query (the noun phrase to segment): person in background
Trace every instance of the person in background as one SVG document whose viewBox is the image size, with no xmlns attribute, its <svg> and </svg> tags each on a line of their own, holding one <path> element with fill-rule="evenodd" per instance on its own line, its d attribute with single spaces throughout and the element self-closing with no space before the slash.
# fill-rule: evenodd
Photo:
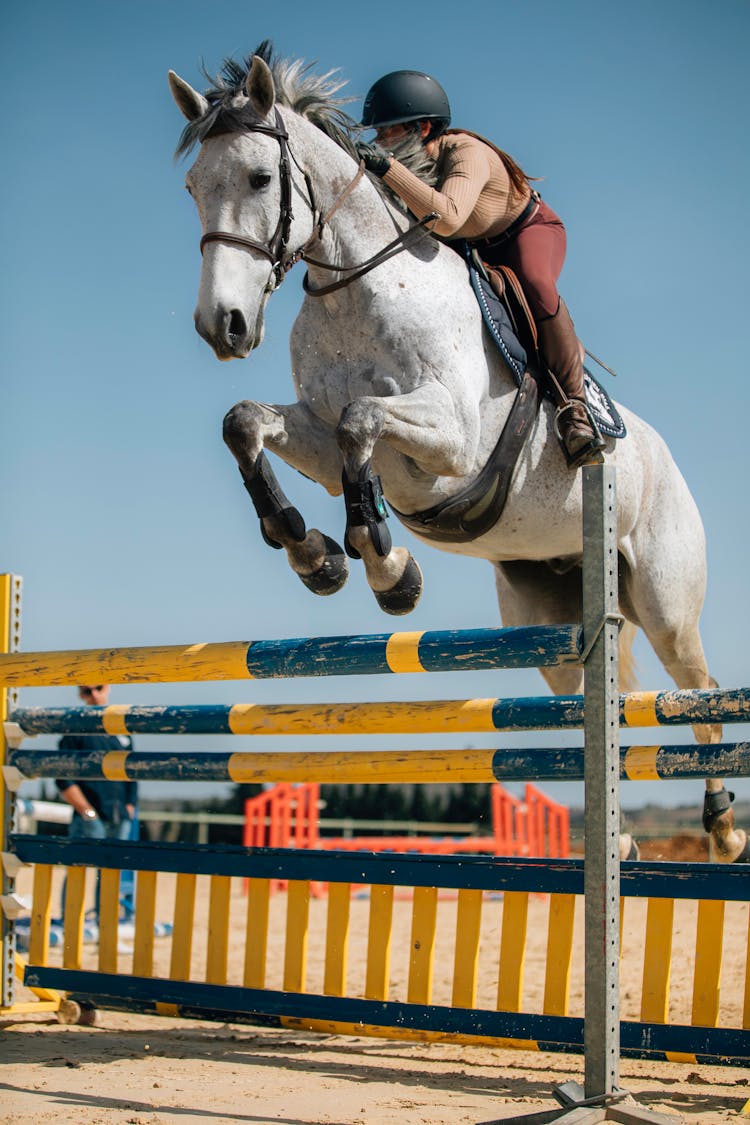
<svg viewBox="0 0 750 1125">
<path fill-rule="evenodd" d="M 376 130 L 376 143 L 357 143 L 357 150 L 366 168 L 397 194 L 418 220 L 437 212 L 433 231 L 447 241 L 467 242 L 489 266 L 508 265 L 520 281 L 536 324 L 543 358 L 557 385 L 560 401 L 554 425 L 570 468 L 601 458 L 604 443 L 586 404 L 582 351 L 569 313 L 556 287 L 566 253 L 566 233 L 562 221 L 531 186 L 527 175 L 510 156 L 483 137 L 464 129 L 449 129 L 451 112 L 447 94 L 435 79 L 421 71 L 401 70 L 384 75 L 372 86 L 365 98 L 361 126 Z M 389 148 L 412 133 L 441 172 L 438 183 L 433 188 L 395 159 Z"/>
<path fill-rule="evenodd" d="M 90 780 L 78 782 L 58 778 L 56 784 L 62 799 L 72 806 L 74 813 L 68 832 L 69 838 L 135 840 L 138 835 L 137 806 L 137 783 L 133 781 Z M 107 734 L 67 734 L 58 741 L 59 751 L 120 751 L 133 748 L 131 739 Z M 120 886 L 121 920 L 128 920 L 134 915 L 134 873 L 122 871 Z M 109 684 L 79 685 L 79 696 L 87 706 L 106 706 L 109 695 Z M 99 883 L 97 879 L 95 912 L 98 921 L 99 907 Z M 64 918 L 65 887 L 63 887 L 62 913 Z"/>
</svg>

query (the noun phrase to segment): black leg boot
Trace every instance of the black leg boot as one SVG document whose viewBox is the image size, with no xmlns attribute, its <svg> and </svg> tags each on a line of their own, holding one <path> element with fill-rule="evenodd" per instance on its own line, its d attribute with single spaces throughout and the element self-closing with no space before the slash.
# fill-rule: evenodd
<svg viewBox="0 0 750 1125">
<path fill-rule="evenodd" d="M 555 422 L 556 431 L 569 467 L 575 468 L 584 463 L 601 461 L 604 442 L 585 401 L 584 376 L 579 343 L 572 320 L 564 303 L 561 299 L 556 315 L 537 323 L 540 347 L 544 363 L 549 371 L 558 406 Z"/>
</svg>

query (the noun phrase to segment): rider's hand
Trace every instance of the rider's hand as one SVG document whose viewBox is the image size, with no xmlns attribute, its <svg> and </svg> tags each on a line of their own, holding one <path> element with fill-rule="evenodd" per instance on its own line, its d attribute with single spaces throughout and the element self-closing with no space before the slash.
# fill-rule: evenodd
<svg viewBox="0 0 750 1125">
<path fill-rule="evenodd" d="M 364 163 L 366 170 L 382 177 L 389 169 L 392 157 L 385 150 L 375 143 L 370 143 L 358 142 L 355 147 L 360 158 Z"/>
</svg>

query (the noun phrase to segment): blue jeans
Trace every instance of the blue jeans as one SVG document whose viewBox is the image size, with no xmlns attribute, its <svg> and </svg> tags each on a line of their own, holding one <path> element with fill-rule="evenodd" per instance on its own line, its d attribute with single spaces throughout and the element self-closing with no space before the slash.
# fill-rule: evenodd
<svg viewBox="0 0 750 1125">
<path fill-rule="evenodd" d="M 99 818 L 89 820 L 75 814 L 69 827 L 68 837 L 72 839 L 108 839 L 129 840 L 138 839 L 138 819 L 126 819 L 117 824 L 105 822 Z M 120 903 L 125 920 L 134 915 L 134 898 L 135 876 L 133 871 L 122 871 L 120 879 Z M 95 911 L 97 922 L 99 916 L 100 894 L 99 878 L 97 874 L 95 897 Z M 64 920 L 65 914 L 66 885 L 64 881 L 61 898 L 61 915 Z"/>
</svg>

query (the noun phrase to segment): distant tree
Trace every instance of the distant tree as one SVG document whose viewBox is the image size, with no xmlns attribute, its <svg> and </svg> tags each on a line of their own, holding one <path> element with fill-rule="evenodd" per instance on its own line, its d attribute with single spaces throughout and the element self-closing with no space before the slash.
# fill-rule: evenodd
<svg viewBox="0 0 750 1125">
<path fill-rule="evenodd" d="M 445 820 L 450 823 L 466 823 L 475 822 L 488 825 L 491 819 L 490 812 L 490 788 L 489 784 L 464 783 L 451 792 L 445 812 Z"/>
<path fill-rule="evenodd" d="M 336 785 L 322 785 L 320 792 L 321 801 L 325 803 L 320 813 L 323 817 L 335 819 L 343 817 L 347 815 L 346 810 L 347 793 L 349 787 Z"/>
<path fill-rule="evenodd" d="M 384 815 L 386 819 L 397 820 L 402 820 L 407 818 L 407 801 L 406 792 L 403 786 L 399 785 L 390 785 L 386 787 Z"/>
<path fill-rule="evenodd" d="M 323 818 L 379 821 L 411 819 L 411 799 L 405 786 L 394 784 L 385 784 L 363 785 L 326 785 L 321 788 L 321 799 L 326 802 L 322 814 Z M 362 829 L 363 834 L 377 833 L 377 829 Z M 331 829 L 331 834 L 336 834 L 337 830 Z"/>
<path fill-rule="evenodd" d="M 237 783 L 227 798 L 219 799 L 211 804 L 216 806 L 214 811 L 230 814 L 244 815 L 244 806 L 247 799 L 254 797 L 263 791 L 263 785 L 255 783 Z"/>
<path fill-rule="evenodd" d="M 427 794 L 424 786 L 418 784 L 414 786 L 409 812 L 409 818 L 424 823 L 440 820 L 442 800 L 438 794 L 430 798 Z"/>
</svg>

